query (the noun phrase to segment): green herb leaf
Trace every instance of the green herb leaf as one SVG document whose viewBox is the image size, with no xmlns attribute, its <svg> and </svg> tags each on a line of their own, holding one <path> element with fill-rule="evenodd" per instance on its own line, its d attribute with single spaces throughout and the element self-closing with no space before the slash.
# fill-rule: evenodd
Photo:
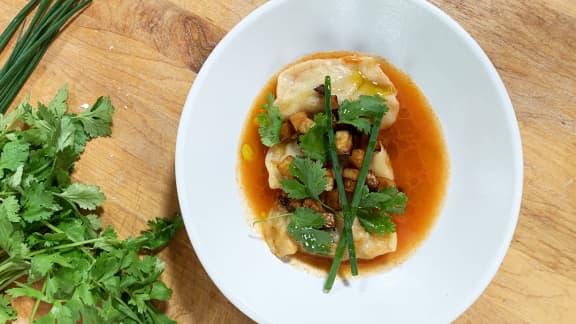
<svg viewBox="0 0 576 324">
<path fill-rule="evenodd" d="M 6 323 L 10 321 L 13 321 L 17 319 L 17 314 L 14 308 L 12 307 L 10 299 L 5 295 L 1 293 L 0 298 L 0 323 Z"/>
<path fill-rule="evenodd" d="M 28 285 L 19 282 L 15 282 L 15 284 L 19 287 L 12 288 L 7 290 L 6 293 L 12 297 L 14 298 L 21 297 L 25 296 L 34 298 L 36 299 L 45 300 L 44 296 L 41 291 L 38 290 Z"/>
<path fill-rule="evenodd" d="M 338 110 L 339 116 L 339 123 L 344 124 L 350 124 L 366 134 L 370 134 L 371 123 L 371 119 L 375 118 L 386 113 L 389 109 L 386 104 L 384 99 L 378 95 L 372 96 L 361 95 L 357 100 L 352 101 L 346 100 L 340 105 Z"/>
<path fill-rule="evenodd" d="M 19 211 L 20 209 L 19 203 L 16 197 L 14 196 L 9 196 L 1 200 L 0 208 L 3 209 L 3 214 L 2 216 L 7 218 L 10 222 L 17 223 L 20 221 Z"/>
<path fill-rule="evenodd" d="M 360 223 L 368 233 L 385 234 L 394 233 L 396 230 L 396 225 L 392 220 L 390 215 L 384 212 L 372 210 L 372 211 L 364 209 L 359 209 L 357 213 L 358 218 Z"/>
<path fill-rule="evenodd" d="M 383 189 L 379 192 L 369 192 L 368 186 L 363 186 L 361 194 L 362 196 L 358 208 L 357 215 L 361 224 L 367 232 L 380 234 L 393 233 L 396 229 L 395 223 L 392 221 L 391 214 L 403 213 L 407 202 L 407 196 L 393 187 L 388 187 Z"/>
<path fill-rule="evenodd" d="M 257 118 L 259 126 L 258 130 L 262 143 L 266 146 L 270 147 L 280 142 L 280 131 L 282 124 L 282 120 L 279 109 L 278 107 L 273 105 L 274 99 L 273 95 L 269 94 L 267 97 L 267 103 L 263 104 L 263 108 L 265 112 L 258 115 Z"/>
<path fill-rule="evenodd" d="M 18 167 L 23 165 L 28 158 L 29 154 L 29 145 L 26 143 L 13 142 L 9 142 L 2 147 L 2 152 L 0 156 L 0 169 L 7 169 L 11 171 L 15 171 Z"/>
<path fill-rule="evenodd" d="M 55 144 L 56 152 L 62 152 L 67 148 L 73 146 L 75 143 L 75 135 L 76 129 L 70 116 L 63 116 L 55 126 L 56 130 L 55 135 Z"/>
<path fill-rule="evenodd" d="M 81 122 L 84 127 L 84 131 L 92 138 L 102 136 L 109 136 L 111 133 L 111 129 L 110 125 L 112 120 L 112 114 L 114 111 L 114 107 L 113 107 L 109 97 L 100 97 L 89 109 L 77 115 L 77 119 Z"/>
<path fill-rule="evenodd" d="M 163 282 L 157 281 L 153 283 L 150 293 L 150 299 L 164 301 L 169 300 L 172 294 L 172 290 L 167 287 Z"/>
<path fill-rule="evenodd" d="M 45 183 L 34 181 L 29 184 L 30 185 L 25 187 L 26 193 L 23 197 L 23 212 L 22 217 L 26 222 L 31 223 L 47 219 L 57 211 L 61 210 L 63 208 L 54 200 L 54 196 L 47 190 Z"/>
<path fill-rule="evenodd" d="M 315 124 L 310 128 L 308 132 L 300 136 L 300 148 L 305 155 L 311 159 L 325 163 L 327 158 L 328 148 L 327 138 L 326 115 L 323 113 L 318 113 L 314 115 L 314 120 Z"/>
<path fill-rule="evenodd" d="M 64 257 L 58 253 L 52 254 L 40 254 L 35 256 L 31 258 L 31 267 L 29 271 L 29 281 L 33 282 L 44 277 L 52 270 L 55 265 L 58 265 L 66 267 L 71 267 L 71 265 L 68 261 L 66 257 Z"/>
<path fill-rule="evenodd" d="M 73 183 L 62 192 L 56 195 L 67 200 L 72 203 L 78 204 L 81 208 L 89 210 L 93 210 L 100 206 L 105 199 L 104 194 L 100 191 L 99 187 L 92 185 L 86 185 L 77 183 Z"/>
<path fill-rule="evenodd" d="M 309 208 L 302 207 L 298 207 L 294 212 L 291 217 L 291 224 L 301 227 L 305 227 L 320 228 L 326 224 L 325 218 L 319 213 Z"/>
<path fill-rule="evenodd" d="M 67 106 L 68 92 L 68 86 L 66 85 L 60 89 L 52 100 L 47 107 L 53 114 L 61 117 L 65 114 L 68 108 Z"/>
<path fill-rule="evenodd" d="M 149 229 L 141 232 L 141 236 L 135 239 L 127 239 L 124 244 L 128 248 L 138 250 L 143 249 L 149 251 L 156 251 L 161 249 L 174 239 L 175 236 L 183 226 L 183 222 L 182 218 L 179 214 L 175 214 L 172 221 L 165 218 L 158 218 L 148 221 L 148 225 Z"/>
<path fill-rule="evenodd" d="M 295 179 L 283 179 L 281 182 L 281 188 L 287 193 L 290 198 L 296 199 L 311 198 L 318 199 L 320 194 L 324 191 L 329 181 L 326 177 L 326 169 L 322 167 L 322 162 L 299 157 L 295 157 L 289 168 L 290 173 Z"/>
<path fill-rule="evenodd" d="M 385 187 L 379 192 L 369 192 L 368 188 L 364 186 L 361 199 L 359 204 L 359 208 L 376 208 L 386 213 L 397 214 L 404 212 L 408 198 L 403 192 L 398 191 L 398 189 L 394 187 Z"/>
<path fill-rule="evenodd" d="M 320 214 L 308 208 L 299 207 L 295 210 L 288 227 L 288 232 L 290 236 L 299 243 L 301 244 L 304 249 L 312 253 L 325 254 L 330 253 L 332 245 L 334 242 L 332 235 L 326 231 L 320 230 L 320 228 L 326 224 L 324 217 Z"/>
</svg>

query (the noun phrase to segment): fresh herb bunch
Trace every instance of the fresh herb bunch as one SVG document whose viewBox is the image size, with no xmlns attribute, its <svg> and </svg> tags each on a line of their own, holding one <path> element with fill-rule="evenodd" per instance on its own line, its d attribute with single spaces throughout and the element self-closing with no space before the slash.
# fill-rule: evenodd
<svg viewBox="0 0 576 324">
<path fill-rule="evenodd" d="M 16 319 L 16 313 L 11 304 L 10 298 L 25 296 L 37 299 L 29 319 L 34 320 L 41 302 L 52 305 L 49 313 L 37 319 L 35 323 L 77 323 L 80 319 L 85 323 L 169 323 L 173 322 L 153 305 L 153 300 L 164 301 L 170 299 L 171 291 L 159 278 L 165 266 L 158 257 L 150 255 L 140 256 L 143 251 L 149 254 L 159 250 L 171 241 L 183 224 L 178 214 L 171 220 L 159 218 L 148 223 L 149 229 L 141 232 L 139 237 L 120 240 L 112 227 L 103 228 L 96 211 L 106 198 L 98 187 L 72 182 L 70 174 L 89 140 L 97 137 L 110 135 L 113 107 L 108 97 L 101 97 L 90 107 L 79 114 L 67 113 L 68 90 L 64 86 L 47 106 L 39 103 L 37 109 L 33 109 L 28 99 L 6 115 L 0 117 L 0 286 L 3 292 L 0 296 L 0 323 Z"/>
<path fill-rule="evenodd" d="M 23 85 L 34 70 L 46 52 L 49 46 L 66 25 L 75 15 L 83 10 L 90 4 L 91 0 L 30 0 L 13 19 L 0 36 L 0 54 L 2 54 L 7 45 L 12 38 L 23 25 L 35 7 L 37 7 L 36 11 L 25 30 L 21 30 L 18 34 L 15 45 L 0 71 L 0 114 L 5 113 Z"/>
<path fill-rule="evenodd" d="M 298 207 L 294 212 L 281 215 L 283 217 L 292 217 L 288 226 L 288 234 L 308 252 L 320 254 L 328 254 L 333 251 L 335 256 L 324 287 L 325 291 L 331 290 L 347 246 L 352 275 L 358 275 L 358 269 L 352 231 L 352 225 L 356 217 L 366 232 L 376 234 L 388 234 L 397 231 L 390 215 L 403 213 L 407 202 L 407 196 L 393 187 L 387 187 L 378 192 L 371 192 L 365 183 L 376 144 L 381 120 L 388 110 L 385 100 L 379 95 L 370 96 L 362 95 L 356 100 L 345 100 L 338 108 L 338 124 L 346 124 L 369 136 L 368 144 L 351 202 L 349 202 L 344 188 L 343 177 L 335 142 L 332 107 L 331 86 L 330 77 L 326 76 L 323 87 L 325 102 L 325 113 L 315 113 L 314 123 L 305 134 L 300 135 L 298 139 L 303 156 L 294 157 L 288 169 L 291 177 L 281 180 L 281 189 L 290 199 L 311 199 L 319 203 L 326 209 L 334 211 L 322 202 L 319 197 L 328 184 L 327 171 L 324 166 L 328 161 L 332 166 L 341 205 L 344 226 L 337 247 L 333 248 L 334 240 L 327 231 L 322 230 L 327 223 L 321 214 L 307 207 Z M 273 105 L 274 97 L 270 94 L 267 98 L 267 102 L 263 107 L 265 112 L 258 116 L 259 132 L 263 144 L 270 147 L 279 143 L 282 120 L 279 108 Z"/>
</svg>

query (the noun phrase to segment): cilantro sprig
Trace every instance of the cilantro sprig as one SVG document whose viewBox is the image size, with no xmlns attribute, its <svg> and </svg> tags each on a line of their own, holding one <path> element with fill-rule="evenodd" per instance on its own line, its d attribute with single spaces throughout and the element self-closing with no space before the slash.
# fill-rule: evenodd
<svg viewBox="0 0 576 324">
<path fill-rule="evenodd" d="M 338 109 L 339 117 L 339 123 L 352 125 L 361 131 L 367 134 L 371 134 L 372 119 L 381 118 L 389 109 L 385 104 L 385 100 L 378 95 L 372 96 L 360 95 L 358 99 L 353 101 L 348 100 L 344 100 Z"/>
<path fill-rule="evenodd" d="M 387 234 L 396 232 L 396 226 L 391 217 L 391 214 L 400 214 L 404 212 L 407 201 L 407 196 L 394 187 L 386 187 L 378 192 L 370 192 L 367 186 L 362 186 L 361 196 L 357 211 L 357 216 L 361 224 L 368 233 Z"/>
<path fill-rule="evenodd" d="M 325 163 L 328 154 L 327 127 L 327 116 L 323 113 L 318 113 L 314 115 L 314 120 L 315 124 L 304 134 L 299 137 L 300 147 L 303 153 L 309 158 L 320 162 Z"/>
<path fill-rule="evenodd" d="M 112 322 L 147 323 L 173 323 L 154 306 L 154 301 L 164 301 L 170 298 L 171 291 L 159 278 L 165 266 L 158 257 L 151 255 L 142 256 L 159 250 L 171 241 L 182 226 L 182 219 L 178 214 L 171 220 L 160 218 L 148 223 L 149 229 L 144 231 L 137 237 L 120 240 L 112 226 L 104 229 L 95 211 L 102 206 L 105 196 L 97 186 L 72 182 L 70 175 L 77 160 L 90 139 L 110 135 L 113 107 L 108 97 L 101 97 L 87 110 L 79 114 L 67 113 L 68 90 L 64 86 L 47 106 L 40 104 L 34 110 L 27 100 L 5 116 L 0 116 L 0 291 L 0 322 L 15 320 L 17 315 L 11 304 L 11 298 L 26 296 L 37 300 L 29 317 L 39 323 L 76 323 L 81 320 L 86 323 Z M 36 319 L 36 315 L 40 303 L 51 304 L 50 312 Z"/>
<path fill-rule="evenodd" d="M 258 131 L 262 142 L 265 146 L 270 147 L 280 142 L 280 132 L 282 125 L 282 120 L 280 112 L 278 107 L 274 105 L 274 97 L 272 94 L 268 94 L 267 98 L 267 103 L 262 105 L 264 112 L 257 115 L 257 119 L 259 126 Z"/>
<path fill-rule="evenodd" d="M 295 157 L 289 167 L 289 171 L 293 178 L 286 178 L 281 180 L 281 187 L 283 191 L 287 193 L 290 198 L 297 199 L 312 198 L 319 201 L 319 196 L 325 189 L 329 181 L 326 177 L 326 170 L 320 161 L 313 161 L 309 158 Z"/>
<path fill-rule="evenodd" d="M 311 253 L 324 254 L 328 254 L 331 250 L 332 245 L 334 241 L 332 235 L 329 233 L 320 229 L 326 224 L 326 219 L 320 214 L 311 209 L 302 207 L 298 207 L 291 216 L 291 220 L 288 226 L 288 232 L 297 242 L 301 244 L 304 249 Z"/>
</svg>

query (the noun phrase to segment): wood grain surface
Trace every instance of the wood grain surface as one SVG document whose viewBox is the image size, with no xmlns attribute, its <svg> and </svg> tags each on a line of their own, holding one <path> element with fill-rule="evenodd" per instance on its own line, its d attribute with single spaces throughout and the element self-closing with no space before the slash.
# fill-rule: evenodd
<svg viewBox="0 0 576 324">
<path fill-rule="evenodd" d="M 116 107 L 112 138 L 97 139 L 89 145 L 74 174 L 76 181 L 99 184 L 107 196 L 103 215 L 104 223 L 115 225 L 122 237 L 137 233 L 148 220 L 158 215 L 169 215 L 178 210 L 174 173 L 174 150 L 179 116 L 190 86 L 203 62 L 220 39 L 240 20 L 265 1 L 261 0 L 96 0 L 56 41 L 20 95 L 31 93 L 33 100 L 48 100 L 65 83 L 69 84 L 72 108 L 78 112 L 82 103 L 92 103 L 99 95 L 109 95 Z M 576 323 L 576 0 L 431 0 L 434 4 L 456 19 L 479 43 L 496 66 L 511 96 L 519 122 L 524 151 L 525 175 L 523 201 L 518 226 L 511 246 L 496 276 L 484 293 L 456 322 L 463 323 Z M 183 230 L 173 244 L 161 253 L 161 258 L 168 264 L 163 279 L 174 289 L 174 296 L 166 306 L 167 313 L 181 323 L 248 323 L 252 322 L 224 297 L 210 280 L 195 255 L 186 234 Z M 0 25 L 2 29 L 24 4 L 26 0 L 0 0 Z M 30 301 L 18 300 L 18 307 L 24 320 L 31 307 Z"/>
</svg>

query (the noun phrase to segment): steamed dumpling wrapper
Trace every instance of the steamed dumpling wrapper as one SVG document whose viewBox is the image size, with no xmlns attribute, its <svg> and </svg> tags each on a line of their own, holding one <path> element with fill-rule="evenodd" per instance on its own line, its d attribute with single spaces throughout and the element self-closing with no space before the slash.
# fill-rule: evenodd
<svg viewBox="0 0 576 324">
<path fill-rule="evenodd" d="M 379 94 L 386 100 L 389 110 L 383 118 L 381 124 L 381 128 L 386 128 L 392 125 L 396 120 L 399 108 L 399 104 L 396 98 L 397 91 L 393 84 L 380 67 L 376 59 L 368 56 L 346 56 L 341 58 L 315 59 L 306 61 L 290 66 L 279 74 L 277 82 L 275 105 L 279 107 L 283 120 L 297 112 L 303 111 L 311 114 L 324 111 L 324 100 L 313 90 L 319 85 L 324 84 L 324 77 L 329 74 L 332 84 L 332 94 L 337 96 L 340 102 L 347 100 L 355 100 L 361 95 L 372 95 Z"/>
</svg>

